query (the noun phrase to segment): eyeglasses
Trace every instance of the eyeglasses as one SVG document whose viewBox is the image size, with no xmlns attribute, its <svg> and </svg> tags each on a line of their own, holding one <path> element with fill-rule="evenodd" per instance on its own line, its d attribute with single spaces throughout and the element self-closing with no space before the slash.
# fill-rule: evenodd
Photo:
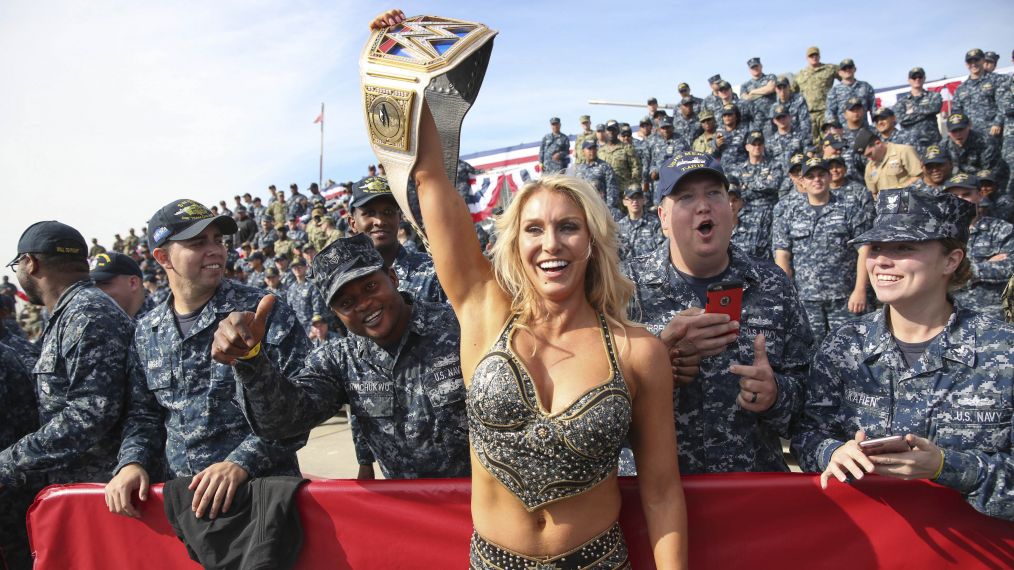
<svg viewBox="0 0 1014 570">
<path fill-rule="evenodd" d="M 6 267 L 12 269 L 17 267 L 20 263 L 28 254 L 27 253 L 21 254 L 17 256 L 14 260 L 7 264 Z"/>
</svg>

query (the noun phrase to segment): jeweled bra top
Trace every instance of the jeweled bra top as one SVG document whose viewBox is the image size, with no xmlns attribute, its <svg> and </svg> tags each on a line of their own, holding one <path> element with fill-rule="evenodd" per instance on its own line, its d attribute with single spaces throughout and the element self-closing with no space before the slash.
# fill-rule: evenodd
<svg viewBox="0 0 1014 570">
<path fill-rule="evenodd" d="M 552 502 L 588 491 L 611 474 L 616 467 L 621 446 L 627 435 L 632 413 L 629 393 L 614 352 L 614 344 L 604 315 L 599 314 L 603 343 L 609 359 L 611 371 L 606 381 L 590 389 L 559 413 L 550 414 L 541 406 L 532 377 L 511 348 L 512 333 L 517 316 L 512 317 L 491 349 L 478 364 L 467 392 L 467 408 L 471 445 L 481 464 L 531 511 Z"/>
</svg>

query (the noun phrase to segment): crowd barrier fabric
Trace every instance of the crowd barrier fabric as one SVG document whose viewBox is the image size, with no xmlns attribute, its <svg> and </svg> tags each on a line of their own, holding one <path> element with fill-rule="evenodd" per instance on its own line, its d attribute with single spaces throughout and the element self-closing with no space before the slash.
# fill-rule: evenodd
<svg viewBox="0 0 1014 570">
<path fill-rule="evenodd" d="M 872 476 L 849 486 L 832 480 L 827 491 L 821 490 L 817 476 L 802 474 L 737 474 L 685 476 L 684 485 L 688 506 L 691 568 L 808 568 L 919 568 L 1001 569 L 1014 567 L 1014 523 L 988 517 L 973 510 L 952 490 L 925 482 L 908 482 Z M 296 567 L 300 569 L 466 569 L 470 524 L 468 479 L 401 481 L 314 481 L 302 487 L 298 496 L 304 533 L 304 545 Z M 105 506 L 102 485 L 51 486 L 39 494 L 29 513 L 29 531 L 38 569 L 197 569 L 165 519 L 160 485 L 154 486 L 139 520 L 110 514 Z M 635 479 L 621 478 L 624 507 L 620 516 L 635 569 L 653 568 Z"/>
</svg>

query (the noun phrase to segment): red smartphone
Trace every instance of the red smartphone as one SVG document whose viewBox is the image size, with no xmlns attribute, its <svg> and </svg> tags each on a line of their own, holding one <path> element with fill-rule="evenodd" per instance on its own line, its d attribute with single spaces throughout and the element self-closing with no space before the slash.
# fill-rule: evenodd
<svg viewBox="0 0 1014 570">
<path fill-rule="evenodd" d="M 743 286 L 742 281 L 723 281 L 708 285 L 707 290 L 707 301 L 705 309 L 705 313 L 718 313 L 728 315 L 732 321 L 739 321 L 741 317 Z"/>
<path fill-rule="evenodd" d="M 861 450 L 867 455 L 876 455 L 890 453 L 900 453 L 909 451 L 912 449 L 905 440 L 904 436 L 898 435 L 865 440 L 859 443 Z"/>
</svg>

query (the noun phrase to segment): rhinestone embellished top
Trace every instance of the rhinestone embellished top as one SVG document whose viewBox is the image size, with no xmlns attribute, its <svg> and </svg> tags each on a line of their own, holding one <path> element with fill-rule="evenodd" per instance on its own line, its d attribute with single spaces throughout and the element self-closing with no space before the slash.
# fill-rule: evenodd
<svg viewBox="0 0 1014 570">
<path fill-rule="evenodd" d="M 614 344 L 604 315 L 600 313 L 599 318 L 603 343 L 610 361 L 611 373 L 606 381 L 590 389 L 559 413 L 549 414 L 541 405 L 531 376 L 511 347 L 512 333 L 517 316 L 512 317 L 491 349 L 477 366 L 467 393 L 467 410 L 471 445 L 481 464 L 531 511 L 555 501 L 585 492 L 606 478 L 616 469 L 619 453 L 628 431 L 632 413 L 629 393 L 614 352 Z"/>
</svg>

